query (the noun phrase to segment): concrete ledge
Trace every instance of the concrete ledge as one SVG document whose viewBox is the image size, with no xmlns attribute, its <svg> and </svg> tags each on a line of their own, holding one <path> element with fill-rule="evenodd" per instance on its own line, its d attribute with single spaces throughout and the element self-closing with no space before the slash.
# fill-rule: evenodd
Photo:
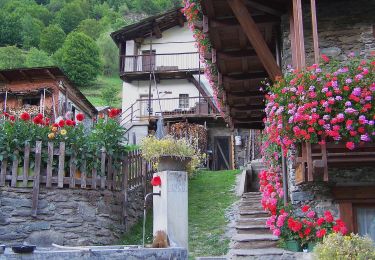
<svg viewBox="0 0 375 260">
<path fill-rule="evenodd" d="M 4 254 L 0 256 L 0 260 L 38 260 L 45 260 L 49 259 L 60 260 L 71 260 L 78 259 L 83 260 L 87 259 L 114 260 L 130 259 L 133 260 L 165 260 L 176 259 L 187 260 L 188 256 L 187 249 L 183 248 L 137 248 L 124 246 L 125 249 L 100 247 L 94 247 L 89 251 L 85 250 L 64 250 L 52 248 L 39 248 L 31 254 L 17 254 L 12 252 L 11 248 L 7 248 Z"/>
</svg>

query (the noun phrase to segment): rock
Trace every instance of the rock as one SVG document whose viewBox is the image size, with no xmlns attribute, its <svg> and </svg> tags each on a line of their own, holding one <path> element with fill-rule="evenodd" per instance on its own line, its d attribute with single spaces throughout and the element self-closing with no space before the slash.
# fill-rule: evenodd
<svg viewBox="0 0 375 260">
<path fill-rule="evenodd" d="M 1 205 L 4 206 L 21 207 L 27 207 L 31 208 L 32 202 L 31 200 L 25 199 L 7 198 L 2 198 L 1 201 Z"/>
<path fill-rule="evenodd" d="M 314 194 L 308 191 L 301 191 L 297 192 L 293 192 L 291 195 L 292 200 L 293 202 L 306 201 L 310 201 L 314 199 Z"/>
<path fill-rule="evenodd" d="M 342 51 L 341 50 L 340 48 L 336 47 L 328 47 L 330 48 L 325 48 L 321 49 L 321 53 L 326 55 L 330 57 L 336 57 L 340 55 Z"/>
<path fill-rule="evenodd" d="M 36 231 L 30 234 L 30 235 L 25 241 L 31 244 L 33 244 L 42 247 L 48 247 L 52 245 L 52 243 L 62 245 L 64 241 L 64 236 L 61 234 L 55 231 Z"/>
</svg>

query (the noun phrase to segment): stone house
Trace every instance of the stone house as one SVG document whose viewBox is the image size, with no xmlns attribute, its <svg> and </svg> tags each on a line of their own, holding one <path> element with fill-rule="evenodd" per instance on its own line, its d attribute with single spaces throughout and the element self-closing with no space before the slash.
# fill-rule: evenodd
<svg viewBox="0 0 375 260">
<path fill-rule="evenodd" d="M 74 117 L 78 113 L 85 113 L 85 125 L 92 125 L 93 121 L 96 120 L 97 110 L 80 91 L 58 67 L 44 67 L 40 68 L 27 68 L 3 70 L 0 71 L 0 108 L 2 112 L 7 112 L 14 115 L 18 115 L 24 112 L 28 112 L 33 115 L 41 113 L 54 120 L 60 116 L 64 116 L 67 112 L 71 112 Z"/>
<path fill-rule="evenodd" d="M 305 1 L 297 0 L 282 0 L 246 1 L 238 0 L 218 1 L 200 1 L 206 26 L 202 29 L 210 40 L 216 56 L 216 64 L 218 72 L 219 85 L 223 90 L 219 97 L 225 105 L 226 121 L 232 128 L 263 129 L 265 91 L 261 87 L 266 79 L 272 81 L 290 65 L 298 69 L 317 63 L 321 54 L 341 60 L 346 60 L 350 51 L 365 58 L 375 50 L 375 1 L 369 0 L 352 1 L 348 0 Z M 337 162 L 328 157 L 327 176 L 323 181 L 312 180 L 303 176 L 300 182 L 301 170 L 296 171 L 296 160 L 291 156 L 288 161 L 288 167 L 283 180 L 289 185 L 285 186 L 288 201 L 297 207 L 305 203 L 313 205 L 318 212 L 330 209 L 344 220 L 350 232 L 356 232 L 362 235 L 369 235 L 375 240 L 375 156 L 372 143 L 370 147 L 362 148 L 363 156 L 356 160 L 342 153 Z M 319 164 L 310 153 L 311 164 L 303 169 L 302 174 L 306 171 L 318 174 L 312 166 Z"/>
</svg>

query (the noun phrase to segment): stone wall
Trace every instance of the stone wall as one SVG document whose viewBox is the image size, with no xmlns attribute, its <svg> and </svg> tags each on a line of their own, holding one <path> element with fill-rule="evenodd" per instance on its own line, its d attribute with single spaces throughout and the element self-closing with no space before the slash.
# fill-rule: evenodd
<svg viewBox="0 0 375 260">
<path fill-rule="evenodd" d="M 319 43 L 321 52 L 329 56 L 334 57 L 340 60 L 345 60 L 350 51 L 363 56 L 368 56 L 375 48 L 374 26 L 375 24 L 375 1 L 371 0 L 341 0 L 339 1 L 317 1 L 317 12 Z M 309 65 L 313 64 L 313 46 L 309 0 L 303 7 L 304 29 L 306 55 L 306 64 Z M 282 20 L 282 36 L 283 40 L 282 57 L 282 62 L 284 69 L 288 65 L 292 64 L 291 57 L 291 51 L 289 33 L 289 16 L 284 16 Z"/>
<path fill-rule="evenodd" d="M 122 224 L 122 201 L 123 195 L 120 191 L 69 189 L 48 189 L 41 187 L 38 204 L 38 208 L 37 217 L 31 217 L 32 189 L 20 188 L 0 187 L 0 244 L 7 244 L 27 241 L 28 242 L 42 246 L 46 246 L 55 243 L 65 245 L 107 245 L 116 242 L 125 230 L 125 225 Z M 143 204 L 143 188 L 142 186 L 129 191 L 128 211 L 129 215 L 127 225 L 130 226 L 136 222 L 138 218 L 142 216 Z"/>
</svg>

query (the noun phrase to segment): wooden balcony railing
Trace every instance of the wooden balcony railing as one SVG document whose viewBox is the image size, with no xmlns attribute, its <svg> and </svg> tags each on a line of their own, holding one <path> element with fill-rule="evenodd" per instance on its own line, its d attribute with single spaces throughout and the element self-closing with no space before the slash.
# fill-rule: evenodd
<svg viewBox="0 0 375 260">
<path fill-rule="evenodd" d="M 220 114 L 214 102 L 213 97 L 189 97 L 185 98 L 173 98 L 147 99 L 139 99 L 123 113 L 122 118 L 122 125 L 132 122 L 147 120 L 149 116 L 153 117 L 157 117 L 161 115 L 165 118 L 170 117 L 191 116 L 215 116 Z"/>
<path fill-rule="evenodd" d="M 187 53 L 177 53 L 159 54 L 128 56 L 122 56 L 121 59 L 121 68 L 120 66 L 121 73 L 144 72 L 157 71 L 155 72 L 168 71 L 190 71 L 199 70 L 203 68 L 203 64 L 200 63 L 199 52 L 189 52 Z"/>
</svg>

